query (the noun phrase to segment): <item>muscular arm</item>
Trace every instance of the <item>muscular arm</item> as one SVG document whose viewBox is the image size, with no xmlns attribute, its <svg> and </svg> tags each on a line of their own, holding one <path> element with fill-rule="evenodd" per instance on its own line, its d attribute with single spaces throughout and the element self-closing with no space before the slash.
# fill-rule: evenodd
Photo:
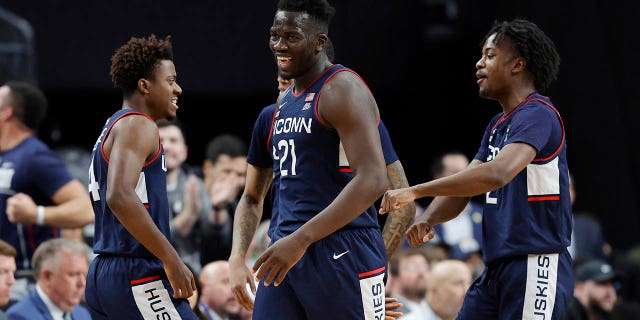
<svg viewBox="0 0 640 320">
<path fill-rule="evenodd" d="M 349 73 L 341 72 L 326 84 L 319 99 L 318 109 L 322 118 L 338 132 L 350 166 L 354 172 L 354 177 L 328 206 L 317 215 L 292 234 L 308 245 L 336 231 L 354 219 L 364 211 L 381 196 L 388 186 L 385 167 L 377 125 L 378 121 L 378 110 L 375 101 L 362 81 Z"/>
<path fill-rule="evenodd" d="M 412 222 L 416 211 L 416 206 L 414 202 L 411 203 L 399 209 L 390 212 L 384 225 L 382 233 L 387 253 L 387 259 L 390 260 L 403 238 L 405 233 Z M 390 185 L 390 189 L 404 188 L 409 186 L 409 184 L 402 166 L 400 159 L 386 166 L 387 168 L 387 174 Z"/>
<path fill-rule="evenodd" d="M 119 120 L 114 126 L 106 141 L 105 153 L 109 161 L 109 165 L 107 181 L 108 187 L 106 198 L 107 203 L 123 226 L 146 248 L 159 259 L 164 262 L 180 258 L 169 242 L 155 224 L 137 195 L 135 190 L 142 168 L 146 161 L 156 154 L 158 146 L 158 131 L 155 123 L 142 116 L 132 115 Z"/>
<path fill-rule="evenodd" d="M 512 143 L 507 145 L 502 149 L 497 157 L 491 161 L 483 163 L 479 163 L 480 161 L 474 160 L 474 165 L 468 169 L 446 177 L 411 187 L 416 199 L 417 198 L 428 196 L 443 196 L 470 197 L 500 188 L 507 184 L 533 160 L 537 152 L 535 148 L 525 143 Z"/>
<path fill-rule="evenodd" d="M 232 249 L 230 259 L 240 259 L 244 261 L 247 251 L 262 216 L 264 200 L 267 194 L 272 181 L 273 171 L 271 168 L 262 168 L 247 164 L 247 170 L 245 188 L 236 208 L 234 219 Z"/>
<path fill-rule="evenodd" d="M 460 197 L 438 196 L 432 201 L 421 216 L 416 219 L 418 221 L 425 221 L 429 223 L 429 225 L 434 226 L 438 224 L 443 223 L 452 219 L 459 215 L 471 199 L 471 197 Z M 473 160 L 465 170 L 468 170 L 484 162 L 477 160 Z"/>
</svg>

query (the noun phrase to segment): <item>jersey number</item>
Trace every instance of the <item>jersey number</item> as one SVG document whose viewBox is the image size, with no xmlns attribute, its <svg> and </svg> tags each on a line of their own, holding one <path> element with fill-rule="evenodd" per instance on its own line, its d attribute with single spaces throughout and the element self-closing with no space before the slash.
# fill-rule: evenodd
<svg viewBox="0 0 640 320">
<path fill-rule="evenodd" d="M 296 175 L 296 165 L 297 159 L 295 151 L 295 144 L 293 138 L 288 140 L 279 140 L 277 146 L 278 150 L 276 151 L 274 147 L 274 152 L 273 156 L 275 160 L 279 160 L 279 165 L 281 176 Z M 283 169 L 283 165 L 285 161 L 290 155 L 291 157 L 291 169 Z M 278 153 L 282 155 L 283 156 L 279 156 Z"/>
<path fill-rule="evenodd" d="M 88 190 L 91 196 L 93 201 L 98 201 L 100 200 L 100 196 L 98 191 L 99 189 L 99 184 L 96 180 L 93 167 L 94 167 L 93 160 L 94 159 L 92 159 L 89 170 L 89 176 L 90 178 L 88 186 Z"/>
</svg>

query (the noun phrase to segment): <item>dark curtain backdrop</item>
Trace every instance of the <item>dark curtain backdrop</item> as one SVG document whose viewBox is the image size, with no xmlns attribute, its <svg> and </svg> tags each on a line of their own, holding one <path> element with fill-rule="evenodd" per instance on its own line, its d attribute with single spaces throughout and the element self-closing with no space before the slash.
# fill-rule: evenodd
<svg viewBox="0 0 640 320">
<path fill-rule="evenodd" d="M 625 249 L 640 243 L 640 151 L 638 125 L 640 70 L 637 20 L 640 16 L 640 3 L 587 0 L 549 1 L 513 1 L 423 0 L 419 1 L 343 0 L 333 2 L 338 10 L 329 32 L 336 49 L 337 61 L 358 71 L 371 87 L 411 183 L 419 183 L 429 179 L 428 165 L 438 153 L 458 149 L 473 158 L 488 120 L 501 110 L 497 102 L 478 99 L 474 65 L 480 55 L 479 43 L 494 19 L 528 18 L 541 26 L 555 42 L 562 59 L 559 78 L 547 92 L 563 115 L 566 124 L 570 168 L 575 178 L 578 196 L 575 210 L 593 212 L 602 222 L 606 236 L 614 246 Z M 108 73 L 112 52 L 132 36 L 172 35 L 179 84 L 184 88 L 179 116 L 187 125 L 187 137 L 190 147 L 189 164 L 200 165 L 203 159 L 205 145 L 213 136 L 225 132 L 236 133 L 248 141 L 253 122 L 260 109 L 276 98 L 275 64 L 266 44 L 276 1 L 225 2 L 215 1 L 63 1 L 3 0 L 0 5 L 29 21 L 35 32 L 38 82 L 48 95 L 51 106 L 40 136 L 54 147 L 73 144 L 90 149 L 107 116 L 120 107 L 122 97 L 111 85 Z"/>
</svg>

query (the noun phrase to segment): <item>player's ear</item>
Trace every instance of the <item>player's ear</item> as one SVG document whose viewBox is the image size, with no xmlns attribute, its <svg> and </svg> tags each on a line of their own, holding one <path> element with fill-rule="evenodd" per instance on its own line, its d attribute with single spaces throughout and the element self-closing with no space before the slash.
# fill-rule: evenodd
<svg viewBox="0 0 640 320">
<path fill-rule="evenodd" d="M 328 37 L 326 33 L 320 33 L 316 41 L 316 52 L 319 52 L 325 49 L 328 39 Z"/>
<path fill-rule="evenodd" d="M 526 67 L 526 61 L 523 57 L 519 56 L 521 57 L 517 57 L 514 59 L 514 63 L 512 69 L 512 73 L 517 73 L 525 71 Z"/>
<path fill-rule="evenodd" d="M 144 78 L 140 78 L 138 81 L 137 86 L 138 91 L 145 95 L 149 93 L 150 91 L 150 81 Z"/>
</svg>

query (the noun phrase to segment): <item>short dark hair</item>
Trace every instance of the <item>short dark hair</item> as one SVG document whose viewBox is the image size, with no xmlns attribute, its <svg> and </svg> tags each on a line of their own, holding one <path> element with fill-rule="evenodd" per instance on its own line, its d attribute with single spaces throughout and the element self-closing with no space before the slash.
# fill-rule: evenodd
<svg viewBox="0 0 640 320">
<path fill-rule="evenodd" d="M 242 139 L 237 136 L 230 134 L 222 134 L 212 139 L 208 144 L 206 150 L 206 159 L 207 159 L 215 163 L 218 160 L 219 156 L 225 154 L 233 158 L 247 155 L 247 148 L 245 143 Z"/>
<path fill-rule="evenodd" d="M 166 119 L 161 119 L 156 122 L 156 124 L 158 128 L 162 128 L 171 126 L 175 126 L 179 129 L 182 134 L 184 140 L 186 141 L 186 135 L 183 124 L 182 123 L 178 118 L 174 117 Z"/>
<path fill-rule="evenodd" d="M 47 99 L 42 91 L 37 87 L 29 83 L 20 81 L 9 81 L 5 84 L 10 90 L 10 101 L 13 107 L 14 115 L 21 120 L 24 125 L 31 129 L 36 129 L 40 124 L 44 118 L 46 113 L 48 104 Z"/>
<path fill-rule="evenodd" d="M 523 57 L 526 62 L 526 68 L 533 74 L 535 90 L 544 91 L 553 80 L 557 79 L 557 75 L 560 62 L 560 58 L 555 45 L 551 39 L 534 23 L 524 19 L 515 19 L 511 21 L 495 21 L 492 27 L 485 37 L 481 45 L 483 45 L 492 34 L 497 34 L 494 41 L 497 46 L 505 36 L 510 39 L 516 54 Z"/>
<path fill-rule="evenodd" d="M 278 10 L 293 12 L 305 12 L 309 14 L 326 33 L 330 22 L 335 13 L 335 8 L 330 5 L 327 0 L 279 0 L 277 7 Z"/>
<path fill-rule="evenodd" d="M 110 75 L 114 86 L 120 88 L 126 97 L 130 96 L 136 89 L 138 80 L 142 78 L 148 79 L 152 76 L 154 68 L 157 66 L 160 60 L 173 60 L 173 53 L 169 35 L 163 39 L 159 39 L 153 34 L 147 38 L 137 38 L 133 37 L 124 45 L 117 49 L 111 59 Z"/>
</svg>

